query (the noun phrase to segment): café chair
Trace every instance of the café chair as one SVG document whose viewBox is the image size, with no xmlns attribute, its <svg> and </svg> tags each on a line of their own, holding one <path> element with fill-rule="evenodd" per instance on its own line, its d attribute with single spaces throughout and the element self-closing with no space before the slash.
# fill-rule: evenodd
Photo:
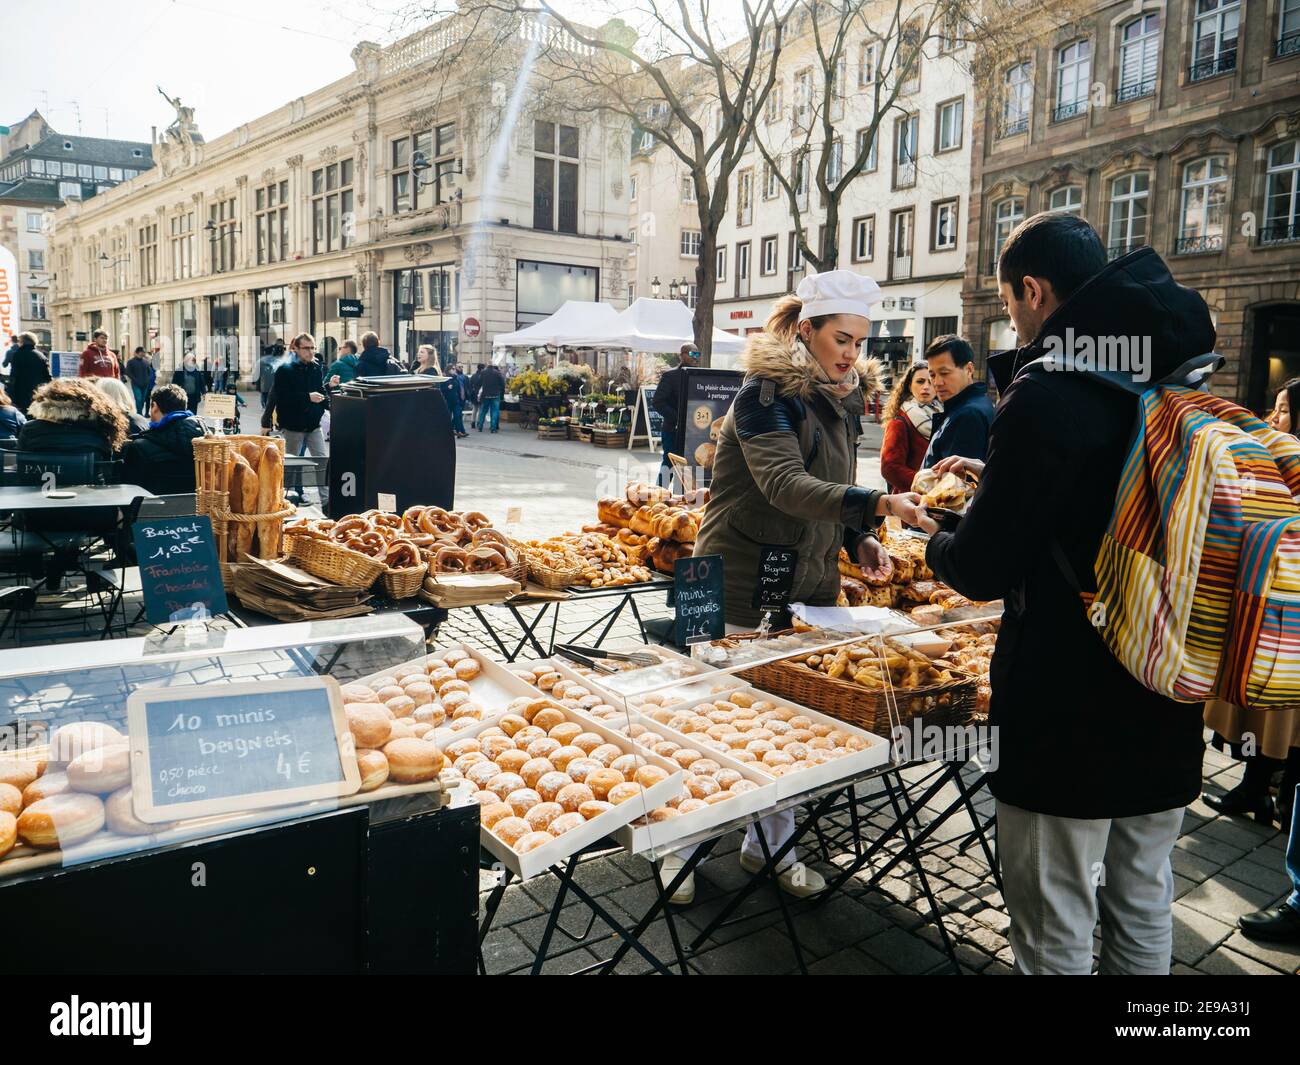
<svg viewBox="0 0 1300 1065">
<path fill-rule="evenodd" d="M 0 642 L 4 639 L 6 633 L 12 623 L 12 631 L 15 644 L 21 646 L 22 632 L 19 615 L 29 615 L 35 608 L 37 600 L 36 589 L 25 584 L 0 590 L 0 614 L 4 615 L 0 623 Z"/>
</svg>

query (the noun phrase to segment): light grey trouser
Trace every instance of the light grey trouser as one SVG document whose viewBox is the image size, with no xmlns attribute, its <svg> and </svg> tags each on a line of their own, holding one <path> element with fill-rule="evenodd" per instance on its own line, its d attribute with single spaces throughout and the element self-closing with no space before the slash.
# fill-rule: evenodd
<svg viewBox="0 0 1300 1065">
<path fill-rule="evenodd" d="M 328 451 L 322 430 L 318 428 L 309 432 L 282 430 L 286 447 L 286 456 L 299 456 L 305 452 L 316 458 L 328 457 Z M 328 489 L 324 486 L 318 488 L 321 507 L 326 507 L 328 500 Z"/>
<path fill-rule="evenodd" d="M 1009 934 L 1018 973 L 1030 974 L 1090 974 L 1094 931 L 1100 914 L 1102 943 L 1099 969 L 1102 974 L 1168 974 L 1171 960 L 1173 887 L 1170 855 L 1182 825 L 1183 808 L 1134 817 L 1111 819 L 1075 819 L 1034 813 L 999 801 L 997 805 L 998 856 L 1011 924 Z"/>
</svg>

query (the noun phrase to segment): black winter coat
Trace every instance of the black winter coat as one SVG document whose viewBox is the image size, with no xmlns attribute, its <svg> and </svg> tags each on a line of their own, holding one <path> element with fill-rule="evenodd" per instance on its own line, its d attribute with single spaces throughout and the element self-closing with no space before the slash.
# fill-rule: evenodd
<svg viewBox="0 0 1300 1065">
<path fill-rule="evenodd" d="M 359 354 L 355 377 L 367 377 L 390 376 L 401 372 L 400 366 L 393 360 L 388 350 L 380 345 L 373 348 L 364 348 Z"/>
<path fill-rule="evenodd" d="M 157 495 L 195 492 L 194 453 L 191 441 L 204 435 L 204 428 L 198 417 L 176 418 L 158 428 L 150 428 L 139 437 L 128 442 L 123 449 L 124 469 L 123 479 L 126 483 L 137 484 Z"/>
<path fill-rule="evenodd" d="M 37 388 L 51 380 L 47 356 L 34 347 L 23 347 L 15 350 L 10 361 L 10 377 L 8 391 L 11 399 L 16 407 L 26 413 Z"/>
<path fill-rule="evenodd" d="M 1049 550 L 1055 537 L 1082 587 L 1094 591 L 1093 564 L 1112 511 L 1138 408 L 1136 398 L 1079 374 L 1024 367 L 1044 354 L 1048 337 L 1082 336 L 1151 337 L 1151 380 L 1160 379 L 1190 357 L 1212 350 L 1216 336 L 1205 302 L 1196 291 L 1177 285 L 1154 250 L 1145 247 L 1110 264 L 1053 313 L 1030 345 L 991 356 L 988 365 L 1001 394 L 989 438 L 987 465 L 968 512 L 954 533 L 937 533 L 930 542 L 926 557 L 936 576 L 973 600 L 1005 599 L 1005 612 L 991 667 L 990 724 L 997 728 L 998 764 L 990 783 L 998 800 L 1041 814 L 1087 819 L 1127 817 L 1184 807 L 1199 793 L 1203 750 L 1202 705 L 1171 702 L 1141 686 L 1109 651 Z"/>
<path fill-rule="evenodd" d="M 682 454 L 682 441 L 679 434 L 677 422 L 683 371 L 680 366 L 663 372 L 656 387 L 652 402 L 653 407 L 662 417 L 662 434 L 661 446 L 664 453 Z"/>
<path fill-rule="evenodd" d="M 261 424 L 263 428 L 271 428 L 273 414 L 280 429 L 298 432 L 311 432 L 318 428 L 329 405 L 329 397 L 325 387 L 322 367 L 318 359 L 305 364 L 295 356 L 292 360 L 282 365 L 276 370 L 271 394 L 264 408 Z M 312 402 L 309 397 L 311 392 L 321 393 L 325 398 L 321 403 Z"/>
</svg>

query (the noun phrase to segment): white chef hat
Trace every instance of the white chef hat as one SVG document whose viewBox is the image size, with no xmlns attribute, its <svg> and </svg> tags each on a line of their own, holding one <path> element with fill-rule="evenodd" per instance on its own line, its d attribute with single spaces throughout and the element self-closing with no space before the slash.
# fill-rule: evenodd
<svg viewBox="0 0 1300 1065">
<path fill-rule="evenodd" d="M 799 318 L 800 322 L 816 316 L 842 314 L 851 314 L 869 318 L 870 307 L 883 299 L 880 287 L 872 278 L 845 269 L 838 269 L 806 276 L 797 285 L 796 294 L 802 303 Z"/>
</svg>

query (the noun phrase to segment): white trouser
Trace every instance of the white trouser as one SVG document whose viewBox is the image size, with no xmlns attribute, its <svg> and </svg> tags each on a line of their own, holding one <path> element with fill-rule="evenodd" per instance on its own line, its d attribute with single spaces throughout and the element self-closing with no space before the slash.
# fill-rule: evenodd
<svg viewBox="0 0 1300 1065">
<path fill-rule="evenodd" d="M 1168 974 L 1171 964 L 1173 887 L 1170 855 L 1182 825 L 1183 808 L 1118 819 L 1075 819 L 1034 813 L 999 801 L 997 805 L 998 856 L 1011 923 L 1009 933 L 1017 973 L 1089 975 L 1092 967 L 1093 934 L 1100 913 L 1102 943 L 1100 963 L 1101 974 Z"/>
</svg>

